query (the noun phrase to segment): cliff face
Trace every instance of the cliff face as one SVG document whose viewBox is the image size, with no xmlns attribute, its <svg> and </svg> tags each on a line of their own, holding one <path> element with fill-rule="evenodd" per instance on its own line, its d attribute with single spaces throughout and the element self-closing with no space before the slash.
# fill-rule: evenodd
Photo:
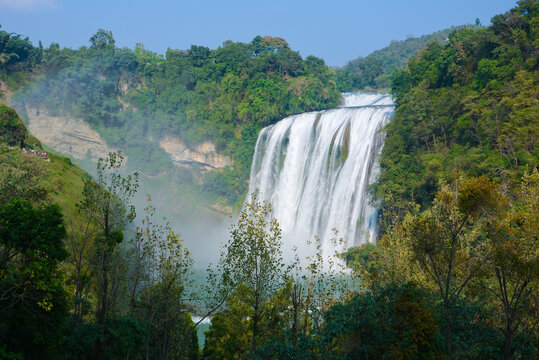
<svg viewBox="0 0 539 360">
<path fill-rule="evenodd" d="M 159 143 L 160 147 L 168 154 L 174 162 L 176 166 L 183 167 L 192 167 L 194 164 L 200 166 L 202 171 L 209 171 L 213 169 L 219 169 L 232 164 L 232 160 L 228 157 L 217 153 L 214 144 L 211 142 L 205 142 L 201 144 L 197 144 L 190 148 L 188 147 L 177 137 L 168 135 L 163 138 Z"/>
<path fill-rule="evenodd" d="M 77 159 L 90 159 L 95 161 L 100 157 L 106 157 L 109 151 L 112 151 L 98 133 L 94 130 L 83 120 L 69 117 L 59 117 L 49 115 L 45 109 L 33 108 L 27 105 L 26 108 L 26 113 L 28 117 L 28 127 L 31 133 L 37 137 L 46 145 L 58 151 L 72 156 Z"/>
<path fill-rule="evenodd" d="M 44 144 L 58 151 L 72 156 L 77 159 L 90 159 L 95 161 L 100 157 L 106 157 L 110 149 L 103 138 L 82 119 L 78 119 L 67 116 L 53 116 L 49 114 L 47 109 L 30 107 L 26 104 L 26 112 L 28 119 L 28 127 L 31 133 L 38 137 Z M 177 137 L 168 135 L 158 143 L 171 158 L 177 167 L 190 168 L 195 165 L 199 167 L 202 172 L 219 169 L 232 164 L 230 157 L 218 154 L 213 143 L 209 141 L 189 147 Z"/>
</svg>

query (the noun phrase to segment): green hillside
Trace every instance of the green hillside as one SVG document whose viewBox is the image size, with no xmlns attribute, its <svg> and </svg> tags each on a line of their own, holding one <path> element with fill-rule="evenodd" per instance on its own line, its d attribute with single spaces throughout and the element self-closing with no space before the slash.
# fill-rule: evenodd
<svg viewBox="0 0 539 360">
<path fill-rule="evenodd" d="M 77 213 L 75 205 L 81 197 L 83 186 L 83 178 L 88 176 L 85 171 L 71 163 L 71 159 L 48 152 L 46 157 L 37 155 L 31 151 L 42 153 L 46 152 L 38 139 L 28 133 L 22 120 L 15 111 L 4 104 L 0 104 L 0 141 L 1 151 L 0 156 L 2 164 L 0 178 L 2 182 L 2 203 L 6 203 L 8 198 L 23 198 L 38 203 L 58 203 L 64 211 L 65 215 L 75 222 L 81 217 Z M 22 150 L 26 148 L 27 154 Z"/>
<path fill-rule="evenodd" d="M 380 162 L 382 171 L 376 186 L 376 195 L 384 199 L 383 207 L 402 215 L 415 203 L 426 206 L 431 203 L 440 180 L 450 182 L 462 175 L 487 175 L 505 188 L 508 194 L 520 183 L 523 174 L 539 165 L 539 149 L 537 145 L 539 130 L 539 29 L 537 23 L 537 5 L 532 3 L 494 17 L 492 26 L 485 28 L 466 28 L 451 34 L 445 45 L 433 41 L 408 62 L 406 69 L 396 71 L 392 76 L 392 92 L 396 100 L 395 114 L 387 129 L 387 137 Z"/>
<path fill-rule="evenodd" d="M 375 51 L 365 57 L 361 57 L 350 61 L 341 68 L 336 69 L 337 86 L 340 91 L 346 92 L 365 89 L 388 90 L 391 86 L 389 77 L 395 68 L 404 68 L 409 59 L 430 42 L 435 41 L 441 44 L 445 43 L 451 33 L 464 28 L 474 28 L 469 24 L 468 26 L 456 26 L 418 37 L 410 37 L 405 40 L 400 41 L 394 40 L 386 47 Z"/>
</svg>

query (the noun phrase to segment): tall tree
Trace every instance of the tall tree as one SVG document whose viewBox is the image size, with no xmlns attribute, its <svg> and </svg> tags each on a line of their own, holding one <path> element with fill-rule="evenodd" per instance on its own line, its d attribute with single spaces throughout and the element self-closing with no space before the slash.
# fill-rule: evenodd
<svg viewBox="0 0 539 360">
<path fill-rule="evenodd" d="M 506 360 L 514 358 L 515 352 L 513 341 L 515 335 L 520 329 L 530 333 L 537 331 L 538 319 L 537 307 L 533 303 L 537 301 L 539 285 L 539 254 L 537 250 L 539 246 L 538 236 L 539 232 L 539 174 L 536 169 L 532 173 L 524 176 L 520 191 L 521 205 L 500 220 L 492 221 L 488 229 L 489 243 L 493 252 L 493 257 L 490 263 L 495 282 L 488 287 L 501 305 L 504 325 L 503 330 L 504 336 L 503 355 Z"/>
<path fill-rule="evenodd" d="M 66 258 L 67 254 L 63 241 L 65 234 L 62 211 L 58 205 L 49 205 L 40 209 L 34 208 L 30 202 L 22 200 L 14 200 L 8 204 L 0 206 L 0 358 L 5 358 L 46 359 L 55 359 L 61 357 L 62 332 L 67 312 L 67 294 L 63 286 L 63 275 L 59 268 L 59 263 Z"/>
<path fill-rule="evenodd" d="M 115 41 L 113 37 L 112 33 L 113 32 L 102 29 L 98 29 L 98 31 L 91 37 L 89 41 L 92 47 L 96 49 L 101 49 L 110 48 L 114 49 L 115 45 Z"/>
<path fill-rule="evenodd" d="M 162 225 L 155 221 L 155 209 L 148 195 L 148 204 L 145 209 L 146 215 L 142 222 L 142 226 L 136 228 L 135 235 L 131 240 L 131 244 L 129 252 L 129 265 L 130 269 L 128 278 L 129 286 L 130 307 L 132 316 L 139 318 L 146 326 L 144 353 L 145 359 L 198 359 L 198 342 L 192 342 L 193 335 L 196 331 L 187 312 L 185 301 L 182 298 L 190 284 L 189 277 L 193 262 L 190 252 L 183 245 L 181 237 L 172 230 L 169 223 Z"/>
<path fill-rule="evenodd" d="M 443 310 L 445 345 L 447 356 L 451 359 L 453 353 L 451 337 L 452 333 L 452 316 L 454 308 L 459 298 L 471 280 L 484 268 L 486 263 L 491 257 L 491 253 L 480 239 L 479 227 L 491 216 L 496 212 L 500 205 L 499 194 L 495 185 L 484 176 L 466 180 L 455 190 L 446 185 L 442 186 L 436 197 L 432 209 L 427 210 L 416 216 L 408 215 L 403 224 L 404 230 L 414 259 L 425 273 L 425 277 L 432 283 L 440 298 L 443 305 Z"/>
<path fill-rule="evenodd" d="M 282 249 L 281 230 L 276 219 L 271 217 L 271 205 L 258 201 L 255 195 L 251 203 L 246 203 L 236 224 L 232 226 L 230 239 L 225 245 L 218 265 L 222 275 L 222 285 L 228 288 L 235 288 L 241 285 L 245 286 L 250 295 L 250 305 L 252 317 L 251 352 L 256 352 L 260 323 L 265 314 L 267 302 L 279 289 L 283 285 L 285 264 L 282 255 Z"/>
<path fill-rule="evenodd" d="M 109 315 L 116 305 L 116 294 L 118 283 L 119 258 L 118 253 L 118 245 L 123 239 L 123 231 L 128 223 L 132 221 L 136 215 L 134 206 L 129 204 L 138 187 L 138 174 L 125 176 L 120 173 L 124 160 L 123 156 L 119 151 L 115 153 L 111 152 L 106 159 L 100 158 L 97 164 L 97 176 L 95 180 L 87 179 L 84 184 L 83 197 L 78 205 L 81 212 L 86 215 L 93 224 L 99 231 L 93 243 L 94 254 L 92 264 L 95 273 L 97 302 L 96 316 L 100 329 L 100 336 L 96 344 L 96 355 L 100 360 L 103 356 L 102 342 L 106 333 L 106 326 Z"/>
</svg>

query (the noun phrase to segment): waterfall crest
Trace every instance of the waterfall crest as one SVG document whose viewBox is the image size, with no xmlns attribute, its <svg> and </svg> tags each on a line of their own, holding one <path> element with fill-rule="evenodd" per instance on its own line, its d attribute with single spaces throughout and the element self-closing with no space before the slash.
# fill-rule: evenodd
<svg viewBox="0 0 539 360">
<path fill-rule="evenodd" d="M 333 249 L 330 240 L 333 236 L 332 228 L 336 228 L 349 246 L 376 240 L 376 209 L 370 205 L 367 187 L 375 178 L 377 171 L 375 159 L 382 149 L 384 135 L 379 131 L 388 121 L 393 111 L 392 97 L 386 94 L 370 94 L 344 93 L 341 108 L 317 112 L 311 112 L 290 116 L 262 130 L 257 141 L 251 170 L 248 202 L 253 192 L 258 192 L 258 199 L 272 204 L 273 214 L 281 226 L 285 244 L 300 247 L 316 235 L 320 238 L 324 251 Z"/>
</svg>

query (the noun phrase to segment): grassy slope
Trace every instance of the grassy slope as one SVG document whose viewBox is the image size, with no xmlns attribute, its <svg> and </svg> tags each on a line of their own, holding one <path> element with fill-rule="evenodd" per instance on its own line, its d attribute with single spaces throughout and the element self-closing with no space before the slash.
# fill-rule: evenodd
<svg viewBox="0 0 539 360">
<path fill-rule="evenodd" d="M 83 184 L 83 178 L 89 175 L 86 172 L 71 162 L 69 158 L 52 153 L 49 148 L 45 148 L 36 137 L 28 133 L 25 142 L 26 146 L 32 147 L 37 151 L 47 151 L 49 154 L 50 163 L 45 160 L 40 160 L 44 166 L 45 176 L 39 182 L 39 186 L 44 188 L 47 193 L 46 201 L 50 203 L 58 203 L 64 211 L 66 222 L 71 219 L 75 229 L 77 224 L 82 224 L 82 219 L 76 208 L 76 203 L 82 198 Z M 22 154 L 22 150 L 18 149 L 21 152 L 19 156 L 31 156 Z M 11 148 L 12 150 L 17 148 Z"/>
<path fill-rule="evenodd" d="M 83 177 L 88 176 L 86 172 L 77 166 L 71 163 L 70 159 L 62 156 L 50 154 L 50 162 L 47 167 L 47 176 L 43 183 L 49 192 L 50 201 L 59 204 L 64 211 L 66 219 L 74 219 L 77 223 L 81 220 L 76 208 L 76 203 L 82 198 L 83 182 Z"/>
</svg>

